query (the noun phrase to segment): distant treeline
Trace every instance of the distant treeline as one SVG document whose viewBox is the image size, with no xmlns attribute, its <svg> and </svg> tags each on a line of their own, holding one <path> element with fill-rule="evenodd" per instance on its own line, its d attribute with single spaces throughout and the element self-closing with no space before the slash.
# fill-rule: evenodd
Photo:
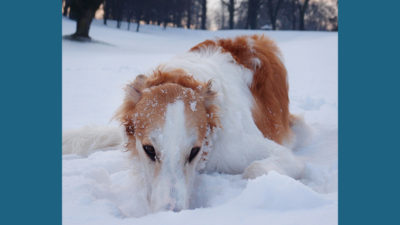
<svg viewBox="0 0 400 225">
<path fill-rule="evenodd" d="M 117 21 L 117 26 L 119 27 L 121 21 L 136 22 L 139 26 L 141 21 L 147 24 L 156 24 L 165 27 L 169 26 L 182 27 L 197 29 L 207 29 L 207 0 L 131 0 L 105 0 L 103 5 L 104 15 L 104 24 L 106 24 L 108 19 L 112 19 Z M 138 25 L 137 29 L 139 29 Z"/>
<path fill-rule="evenodd" d="M 211 13 L 207 10 L 207 0 L 64 0 L 64 15 L 74 18 L 74 11 L 83 14 L 82 8 L 97 8 L 102 7 L 104 12 L 104 24 L 111 19 L 117 21 L 117 27 L 120 27 L 122 21 L 127 21 L 129 28 L 132 21 L 137 23 L 136 30 L 139 30 L 140 22 L 148 24 L 156 24 L 165 27 L 170 26 L 179 27 L 183 27 L 191 29 L 205 29 L 210 28 L 211 21 L 219 29 L 254 29 L 307 30 L 338 30 L 337 0 L 220 0 L 220 9 Z"/>
<path fill-rule="evenodd" d="M 220 29 L 253 29 L 292 30 L 338 30 L 338 0 L 221 0 L 221 9 L 219 13 L 217 11 L 216 22 Z"/>
</svg>

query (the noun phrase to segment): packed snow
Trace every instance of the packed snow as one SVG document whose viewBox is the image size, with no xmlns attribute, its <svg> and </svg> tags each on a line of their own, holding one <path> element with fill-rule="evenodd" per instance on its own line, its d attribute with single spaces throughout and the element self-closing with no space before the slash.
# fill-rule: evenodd
<svg viewBox="0 0 400 225">
<path fill-rule="evenodd" d="M 302 180 L 296 180 L 273 172 L 249 181 L 242 179 L 240 175 L 214 174 L 201 174 L 196 181 L 196 189 L 191 201 L 191 209 L 178 212 L 162 212 L 149 214 L 140 176 L 140 170 L 132 157 L 123 148 L 96 152 L 85 157 L 72 154 L 63 155 L 62 191 L 63 217 L 63 225 L 78 224 L 164 224 L 199 224 L 203 225 L 222 224 L 275 224 L 293 224 L 322 225 L 337 224 L 338 190 L 338 157 L 337 153 L 338 107 L 337 33 L 323 32 L 261 31 L 232 30 L 228 31 L 204 31 L 173 28 L 164 29 L 150 25 L 142 25 L 139 33 L 127 30 L 127 24 L 123 23 L 121 29 L 117 29 L 113 21 L 108 21 L 109 26 L 104 26 L 101 21 L 94 21 L 91 27 L 90 33 L 95 43 L 77 43 L 63 39 L 63 131 L 89 126 L 100 126 L 117 127 L 117 122 L 110 119 L 123 100 L 123 87 L 134 79 L 136 75 L 150 71 L 161 62 L 167 61 L 176 55 L 184 52 L 203 40 L 218 37 L 231 37 L 243 34 L 264 34 L 276 41 L 283 54 L 289 77 L 290 95 L 290 108 L 292 113 L 303 117 L 309 128 L 310 132 L 298 131 L 302 146 L 296 149 L 294 154 L 305 162 L 306 168 Z M 74 33 L 75 22 L 63 19 L 63 35 Z M 196 102 L 192 102 L 191 109 L 196 111 Z"/>
</svg>

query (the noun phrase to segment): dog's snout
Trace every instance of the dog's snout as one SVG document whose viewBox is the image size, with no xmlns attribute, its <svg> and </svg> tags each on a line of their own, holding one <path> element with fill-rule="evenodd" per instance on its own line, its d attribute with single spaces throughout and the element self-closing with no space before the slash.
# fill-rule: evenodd
<svg viewBox="0 0 400 225">
<path fill-rule="evenodd" d="M 165 208 L 165 210 L 169 211 L 178 212 L 182 210 L 181 208 L 176 206 L 176 205 L 172 203 L 168 203 Z"/>
<path fill-rule="evenodd" d="M 181 211 L 181 209 L 176 207 L 175 206 L 172 210 L 173 212 L 177 212 Z"/>
<path fill-rule="evenodd" d="M 170 198 L 173 199 L 177 199 L 178 197 L 178 193 L 176 188 L 174 187 L 173 186 L 170 190 L 170 194 L 169 192 L 170 196 Z"/>
<path fill-rule="evenodd" d="M 165 210 L 169 210 L 168 211 L 173 209 L 174 208 L 173 204 L 169 203 L 165 206 Z"/>
<path fill-rule="evenodd" d="M 175 200 L 171 200 L 164 208 L 164 210 L 169 211 L 178 212 L 182 210 L 182 206 L 181 208 L 178 203 L 177 205 Z"/>
<path fill-rule="evenodd" d="M 171 211 L 178 212 L 187 208 L 188 208 L 190 194 L 188 190 L 190 188 L 186 184 L 185 178 L 176 177 L 174 173 L 173 175 L 167 173 L 162 176 L 158 183 L 155 184 L 152 190 L 150 204 L 153 211 Z"/>
</svg>

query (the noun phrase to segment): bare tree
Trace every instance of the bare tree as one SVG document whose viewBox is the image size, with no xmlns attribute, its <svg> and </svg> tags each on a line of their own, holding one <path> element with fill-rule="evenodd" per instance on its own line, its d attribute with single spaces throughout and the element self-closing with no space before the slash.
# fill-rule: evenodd
<svg viewBox="0 0 400 225">
<path fill-rule="evenodd" d="M 70 36 L 71 39 L 83 41 L 86 40 L 90 40 L 89 33 L 89 29 L 92 21 L 94 17 L 96 11 L 99 7 L 103 1 L 104 0 L 71 0 L 70 10 L 70 14 L 71 18 L 77 21 L 76 32 Z"/>
<path fill-rule="evenodd" d="M 299 9 L 299 29 L 301 30 L 305 30 L 304 18 L 305 16 L 306 11 L 309 5 L 309 0 L 297 0 L 297 2 Z"/>
<path fill-rule="evenodd" d="M 134 15 L 134 12 L 135 0 L 126 0 L 126 5 L 125 3 L 126 9 L 125 8 L 126 14 L 126 20 L 128 24 L 127 29 L 130 30 L 130 27 L 131 21 Z"/>
<path fill-rule="evenodd" d="M 207 0 L 201 0 L 201 12 L 202 10 L 201 17 L 201 29 L 205 30 L 206 28 L 207 11 Z"/>
<path fill-rule="evenodd" d="M 163 25 L 163 26 L 165 30 L 168 24 L 171 20 L 170 15 L 172 10 L 171 5 L 169 2 L 170 1 L 159 1 L 158 4 L 156 4 L 158 16 L 160 21 Z"/>
<path fill-rule="evenodd" d="M 290 15 L 288 16 L 291 17 L 292 30 L 296 30 L 297 21 L 297 17 L 296 14 L 298 13 L 297 8 L 297 0 L 290 0 L 288 4 L 287 10 L 288 9 Z"/>
<path fill-rule="evenodd" d="M 235 0 L 226 0 L 228 1 L 221 0 L 222 4 L 228 8 L 229 20 L 229 29 L 234 29 L 234 23 L 235 7 Z"/>
<path fill-rule="evenodd" d="M 328 2 L 318 1 L 320 2 L 311 2 L 309 5 L 306 15 L 307 20 L 306 18 L 307 23 L 305 27 L 305 29 L 312 30 L 337 30 L 337 17 L 336 8 L 330 4 L 326 3 Z"/>
<path fill-rule="evenodd" d="M 193 5 L 192 6 L 193 0 L 187 0 L 186 10 L 187 14 L 186 26 L 189 30 L 190 29 L 192 20 L 190 19 L 192 19 Z"/>
<path fill-rule="evenodd" d="M 186 0 L 174 0 L 170 3 L 172 4 L 172 8 L 173 24 L 177 27 L 182 27 L 182 19 L 183 19 L 186 8 L 186 4 L 187 4 Z"/>
<path fill-rule="evenodd" d="M 141 21 L 143 18 L 147 24 L 148 23 L 149 23 L 152 15 L 151 13 L 154 8 L 153 5 L 154 4 L 156 0 L 149 0 L 145 1 L 139 0 L 127 0 L 130 1 L 130 5 L 132 12 L 132 14 L 135 19 L 136 24 L 137 24 L 136 28 L 136 32 L 139 32 Z"/>
<path fill-rule="evenodd" d="M 260 7 L 262 3 L 262 0 L 248 0 L 248 4 L 247 9 L 248 9 L 247 16 L 247 25 L 246 27 L 250 29 L 257 29 L 258 24 L 257 23 L 258 15 Z"/>
<path fill-rule="evenodd" d="M 125 1 L 118 0 L 114 0 L 112 9 L 113 19 L 116 19 L 117 23 L 117 28 L 120 28 L 121 26 L 121 21 L 122 23 L 124 9 Z"/>
<path fill-rule="evenodd" d="M 225 27 L 225 5 L 223 4 L 223 0 L 220 0 L 221 5 L 220 6 L 220 11 L 219 15 L 220 17 L 218 23 L 219 21 L 219 25 L 220 29 L 224 29 Z"/>
<path fill-rule="evenodd" d="M 103 4 L 103 8 L 104 12 L 103 17 L 103 24 L 106 25 L 107 25 L 107 20 L 108 20 L 110 16 L 111 6 L 111 1 L 113 0 L 105 0 Z"/>
<path fill-rule="evenodd" d="M 278 16 L 278 14 L 280 10 L 280 8 L 283 2 L 283 0 L 267 0 L 268 12 L 268 13 L 272 27 L 273 30 L 276 30 L 276 23 Z"/>
</svg>

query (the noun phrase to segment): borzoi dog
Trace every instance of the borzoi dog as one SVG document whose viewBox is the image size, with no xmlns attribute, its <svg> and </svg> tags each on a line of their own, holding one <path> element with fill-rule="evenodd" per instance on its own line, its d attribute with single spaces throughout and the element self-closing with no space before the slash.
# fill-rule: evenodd
<svg viewBox="0 0 400 225">
<path fill-rule="evenodd" d="M 124 144 L 141 163 L 147 188 L 149 205 L 152 211 L 169 210 L 177 211 L 188 208 L 196 174 L 200 172 L 218 172 L 232 174 L 243 174 L 243 178 L 253 178 L 274 171 L 296 178 L 301 176 L 303 165 L 292 153 L 288 146 L 292 145 L 295 137 L 291 128 L 301 121 L 289 113 L 289 106 L 287 72 L 281 60 L 278 48 L 272 41 L 263 36 L 253 35 L 228 39 L 208 40 L 195 46 L 187 52 L 157 67 L 152 73 L 145 75 L 138 75 L 134 81 L 126 87 L 126 96 L 116 116 L 124 129 Z M 71 149 L 71 135 L 64 138 L 64 153 L 80 151 Z M 121 142 L 112 137 L 109 143 Z M 104 132 L 103 137 L 109 136 Z"/>
</svg>

